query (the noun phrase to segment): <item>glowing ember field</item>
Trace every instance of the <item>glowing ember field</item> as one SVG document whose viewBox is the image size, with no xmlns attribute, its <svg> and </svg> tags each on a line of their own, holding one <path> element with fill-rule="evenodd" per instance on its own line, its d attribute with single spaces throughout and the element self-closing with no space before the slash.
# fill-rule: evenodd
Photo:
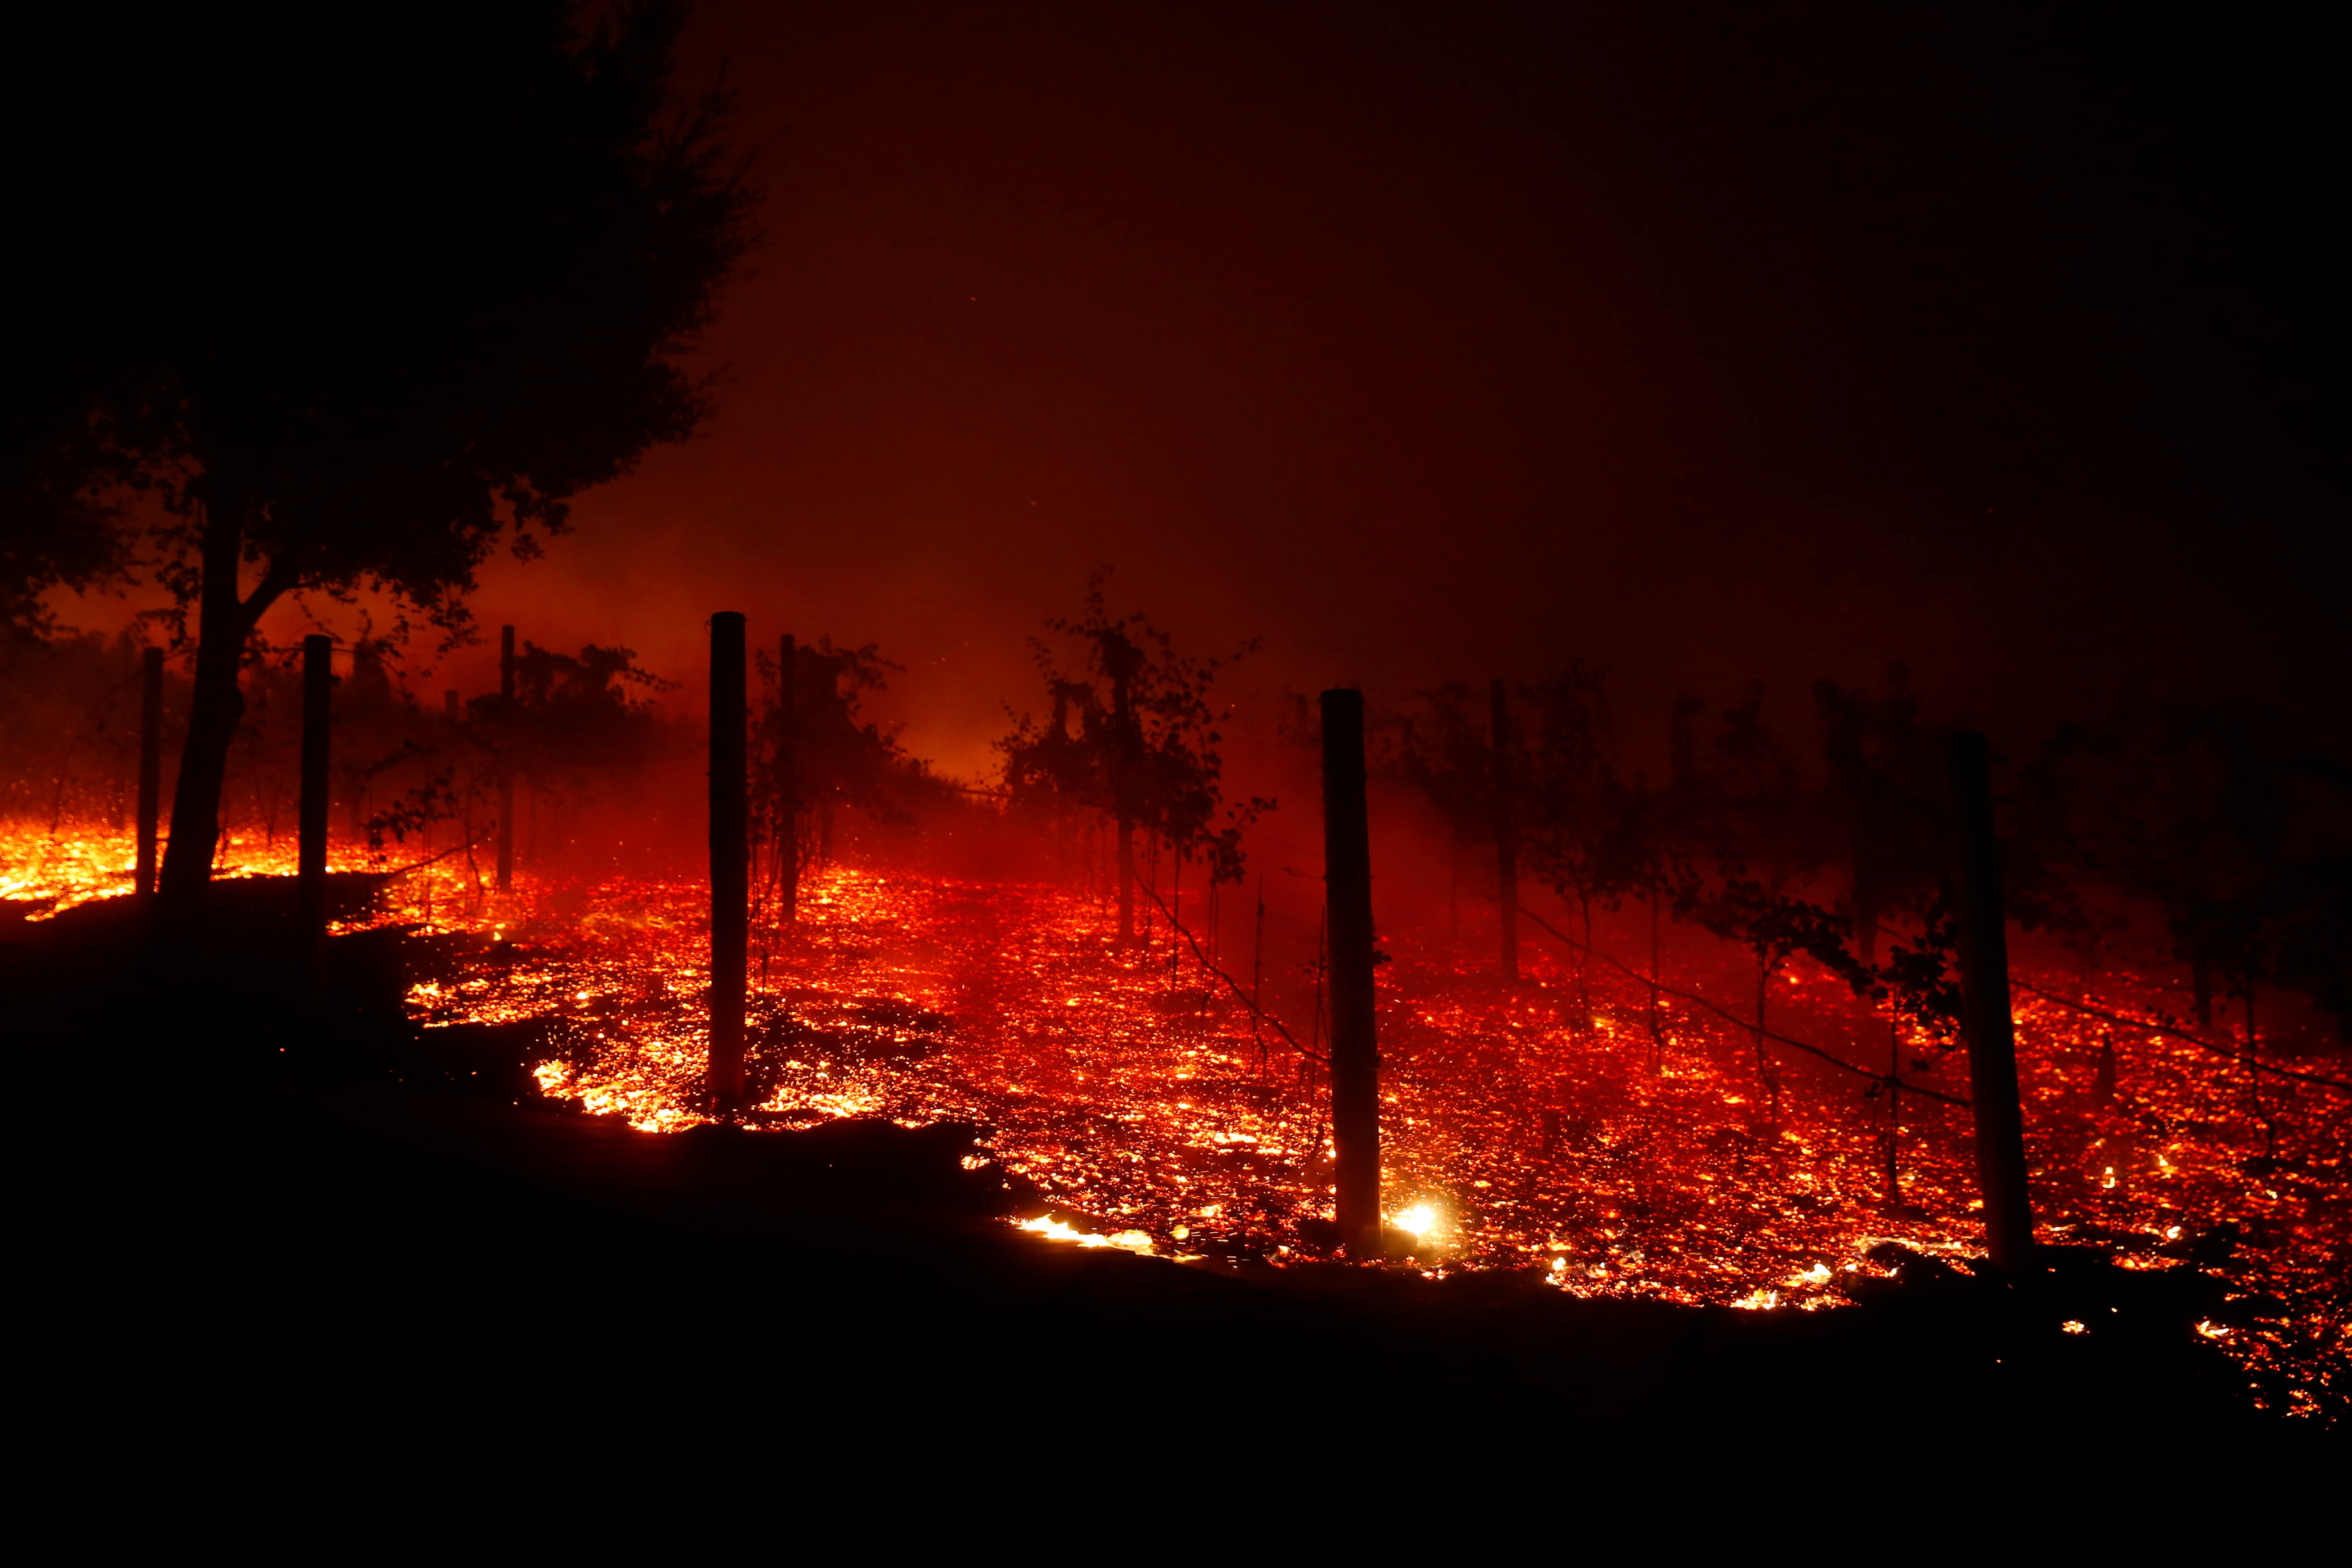
<svg viewBox="0 0 2352 1568">
<path fill-rule="evenodd" d="M 1669 998 L 1664 1053 L 1654 1076 L 1645 988 L 1599 964 L 1587 971 L 1588 1020 L 1565 953 L 1529 942 L 1528 983 L 1506 993 L 1437 933 L 1383 936 L 1384 1209 L 1423 1243 L 1406 1268 L 1538 1268 L 1566 1291 L 1784 1309 L 1836 1305 L 1839 1276 L 1882 1239 L 1947 1255 L 1975 1250 L 1967 1113 L 1907 1093 L 1901 1102 L 1899 1207 L 1885 1192 L 1885 1100 L 1864 1097 L 1864 1081 L 1776 1047 L 1784 1125 L 1769 1130 L 1747 1033 Z M 1172 967 L 1162 922 L 1141 950 L 1117 947 L 1104 904 L 1069 890 L 835 869 L 810 885 L 796 929 L 755 928 L 752 1074 L 765 1126 L 857 1115 L 980 1123 L 1003 1166 L 1034 1182 L 1055 1218 L 1034 1229 L 1178 1256 L 1293 1258 L 1311 1251 L 1298 1223 L 1328 1214 L 1329 1146 L 1318 1070 L 1205 983 L 1190 953 Z M 2116 1094 L 2096 1094 L 2102 1022 L 2021 991 L 2017 1015 L 2043 1237 L 2112 1248 L 2126 1268 L 2171 1268 L 2190 1241 L 2228 1221 L 2242 1237 L 2222 1271 L 2245 1309 L 2205 1328 L 2242 1363 L 2263 1404 L 2303 1415 L 2337 1407 L 2345 1396 L 2352 1207 L 2344 1200 L 2351 1100 L 2337 1091 L 2267 1075 L 2257 1103 L 2245 1067 L 2152 1030 L 2115 1029 Z M 702 1071 L 706 924 L 697 882 L 527 880 L 510 898 L 471 902 L 472 879 L 446 866 L 399 880 L 379 919 L 496 936 L 451 979 L 417 985 L 410 1000 L 425 1023 L 550 1019 L 558 1055 L 539 1069 L 543 1091 L 653 1130 L 693 1125 Z M 12 836 L 0 869 L 10 897 L 77 901 L 119 885 L 128 844 Z M 1887 1034 L 1829 977 L 1800 971 L 1774 985 L 1773 1028 L 1876 1068 L 1886 1060 Z M 1677 947 L 1665 978 L 1730 1006 L 1753 988 L 1740 954 L 1717 948 L 1710 967 Z M 1303 1041 L 1315 1040 L 1313 994 L 1290 953 L 1266 1004 Z M 2167 992 L 2112 972 L 2091 988 L 2095 1006 L 2146 1019 L 2165 1010 Z M 1965 1095 L 1958 1058 L 1916 1085 Z M 232 845 L 232 863 L 273 869 L 284 855 Z M 2340 1057 L 2280 1061 L 2336 1077 Z M 2055 993 L 2080 984 L 2023 973 Z"/>
</svg>

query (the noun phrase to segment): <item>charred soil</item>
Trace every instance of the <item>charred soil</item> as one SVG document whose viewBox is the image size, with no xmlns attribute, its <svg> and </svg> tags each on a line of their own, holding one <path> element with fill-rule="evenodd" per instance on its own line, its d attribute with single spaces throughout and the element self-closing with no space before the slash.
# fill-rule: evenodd
<svg viewBox="0 0 2352 1568">
<path fill-rule="evenodd" d="M 742 1451 L 892 1452 L 891 1465 L 946 1463 L 951 1437 L 1055 1464 L 1195 1442 L 1310 1465 L 1351 1447 L 1396 1454 L 1433 1440 L 1456 1461 L 1723 1464 L 1760 1448 L 1801 1448 L 1821 1463 L 1868 1458 L 1894 1441 L 1947 1448 L 1982 1438 L 2130 1463 L 2188 1448 L 2212 1456 L 2302 1448 L 2319 1435 L 2251 1408 L 2239 1374 L 2193 1327 L 2225 1309 L 2195 1264 L 2127 1272 L 2091 1248 L 2050 1252 L 2039 1278 L 2010 1283 L 1929 1259 L 1889 1254 L 1843 1309 L 1768 1312 L 1566 1295 L 1531 1270 L 1413 1270 L 1224 1247 L 1184 1263 L 1038 1240 L 1008 1222 L 1045 1206 L 988 1155 L 981 1127 L 850 1118 L 803 1130 L 706 1125 L 665 1135 L 539 1097 L 530 1068 L 552 1047 L 529 1026 L 418 1030 L 399 1006 L 401 975 L 435 954 L 388 931 L 331 939 L 314 984 L 295 993 L 218 981 L 231 955 L 284 940 L 282 913 L 250 893 L 164 946 L 127 907 L 53 922 L 0 949 L 13 1012 L 10 1062 L 35 1113 L 15 1145 L 32 1218 L 32 1312 L 63 1420 L 130 1406 L 161 1427 L 266 1408 L 306 1431 L 387 1434 L 429 1420 L 458 1442 L 506 1425 L 642 1440 L 697 1411 L 723 1411 Z"/>
</svg>

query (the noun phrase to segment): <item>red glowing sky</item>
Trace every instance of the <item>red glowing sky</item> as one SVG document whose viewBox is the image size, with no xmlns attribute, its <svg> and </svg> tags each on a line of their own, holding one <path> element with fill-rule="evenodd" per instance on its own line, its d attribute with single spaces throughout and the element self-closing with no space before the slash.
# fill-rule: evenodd
<svg viewBox="0 0 2352 1568">
<path fill-rule="evenodd" d="M 781 630 L 879 643 L 908 668 L 891 701 L 915 750 L 969 773 L 1032 682 L 1024 636 L 1076 601 L 1090 567 L 1202 651 L 1262 637 L 1254 685 L 1405 687 L 1449 676 L 1537 673 L 1573 653 L 1614 664 L 1637 715 L 1680 689 L 1874 677 L 1899 656 L 1948 712 L 2087 708 L 2134 672 L 2299 696 L 2346 651 L 2298 525 L 2341 496 L 2313 413 L 2311 313 L 2336 287 L 2295 205 L 2284 122 L 2252 117 L 2271 83 L 2213 39 L 2010 35 L 1994 23 L 1883 20 L 1868 6 L 1790 24 L 1702 8 L 1670 28 L 1636 7 L 1142 6 L 708 4 L 688 45 L 688 81 L 727 71 L 765 196 L 765 238 L 699 352 L 723 378 L 708 430 L 579 505 L 576 532 L 538 565 L 490 569 L 478 610 L 543 643 L 621 643 L 692 682 L 708 612 L 742 609 L 761 643 Z"/>
</svg>

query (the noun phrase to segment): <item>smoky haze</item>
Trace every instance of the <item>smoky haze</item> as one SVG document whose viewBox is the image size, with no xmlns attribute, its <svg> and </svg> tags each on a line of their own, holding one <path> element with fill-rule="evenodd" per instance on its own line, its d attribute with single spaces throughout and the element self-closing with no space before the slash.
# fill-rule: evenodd
<svg viewBox="0 0 2352 1568">
<path fill-rule="evenodd" d="M 952 6 L 709 5 L 697 21 L 687 80 L 726 68 L 765 198 L 765 240 L 705 341 L 719 407 L 705 434 L 586 498 L 547 560 L 488 572 L 478 611 L 548 647 L 622 643 L 695 692 L 709 611 L 746 611 L 756 647 L 785 630 L 881 647 L 908 669 L 877 705 L 915 752 L 965 778 L 988 768 L 1006 702 L 1037 706 L 1026 639 L 1108 562 L 1113 604 L 1143 606 L 1200 653 L 1262 640 L 1229 690 L 1248 701 L 1349 681 L 1389 695 L 1447 678 L 1531 677 L 1574 654 L 1613 666 L 1628 728 L 1659 729 L 1671 694 L 1770 681 L 1791 728 L 1811 678 L 1874 682 L 1899 658 L 1937 714 L 2024 727 L 2100 706 L 2128 679 L 2339 709 L 2322 676 L 2346 652 L 2328 601 L 2343 553 L 2305 532 L 2342 507 L 2317 387 L 2336 320 L 2332 263 L 2306 199 L 2293 48 L 2258 56 L 2144 10 L 2115 28 L 1863 7 L 1651 19 L 1647 8 Z M 491 665 L 478 649 L 445 677 L 483 690 Z"/>
</svg>

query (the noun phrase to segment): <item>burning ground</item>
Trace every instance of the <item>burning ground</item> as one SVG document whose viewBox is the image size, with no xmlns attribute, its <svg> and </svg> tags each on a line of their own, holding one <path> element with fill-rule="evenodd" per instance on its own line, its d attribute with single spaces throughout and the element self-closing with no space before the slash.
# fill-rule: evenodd
<svg viewBox="0 0 2352 1568">
<path fill-rule="evenodd" d="M 1781 1091 L 1781 1124 L 1770 1125 L 1748 1031 L 1671 995 L 1661 1001 L 1662 1047 L 1651 1038 L 1646 985 L 1538 935 L 1521 986 L 1498 987 L 1441 930 L 1394 933 L 1381 978 L 1384 1207 L 1404 1255 L 1387 1267 L 1438 1277 L 1510 1270 L 1570 1292 L 1783 1311 L 1823 1308 L 1958 1266 L 1978 1245 L 1962 1063 L 1906 1073 L 1895 1146 L 1900 1197 L 1886 1191 L 1889 1105 L 1868 1079 L 1776 1044 L 1768 1049 Z M 758 1125 L 783 1128 L 858 1117 L 982 1128 L 971 1166 L 997 1165 L 1023 1198 L 1017 1216 L 1038 1233 L 1252 1272 L 1325 1257 L 1331 1167 L 1310 964 L 1286 964 L 1260 1018 L 1156 917 L 1146 946 L 1120 948 L 1106 905 L 1069 888 L 835 868 L 808 888 L 798 924 L 758 927 L 751 1061 Z M 2292 1415 L 2334 1415 L 2344 1400 L 2352 1206 L 2345 1205 L 2347 1096 L 2319 1082 L 2248 1068 L 2161 1026 L 2168 998 L 2159 980 L 2119 972 L 2061 980 L 2026 971 L 2016 1008 L 2042 1239 L 2107 1252 L 2126 1271 L 2200 1270 L 2215 1287 L 2199 1329 L 2243 1367 L 2254 1403 Z M 522 879 L 513 895 L 474 898 L 471 879 L 446 862 L 392 883 L 370 923 L 408 925 L 424 957 L 408 1005 L 425 1029 L 491 1025 L 528 1039 L 541 1094 L 653 1131 L 699 1124 L 708 925 L 694 881 Z M 1773 985 L 1774 1030 L 1874 1071 L 1889 1051 L 1888 1030 L 1827 974 L 1799 968 Z M 127 845 L 15 836 L 4 872 L 20 910 L 63 908 L 111 887 Z M 1666 982 L 1721 1001 L 1749 985 L 1737 953 L 1677 949 Z M 233 863 L 276 869 L 268 846 L 231 846 Z M 2330 1077 L 2325 1058 L 2277 1059 L 2274 1068 Z M 1250 989 L 1229 929 L 1223 962 Z"/>
</svg>

